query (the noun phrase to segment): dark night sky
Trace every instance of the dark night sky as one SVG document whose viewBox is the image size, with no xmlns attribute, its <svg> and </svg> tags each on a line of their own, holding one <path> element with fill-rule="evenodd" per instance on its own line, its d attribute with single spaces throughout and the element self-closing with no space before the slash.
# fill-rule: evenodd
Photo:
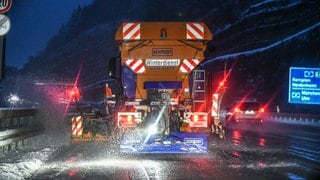
<svg viewBox="0 0 320 180">
<path fill-rule="evenodd" d="M 6 50 L 5 65 L 21 68 L 27 61 L 29 57 L 34 55 L 45 47 L 48 40 L 55 34 L 62 24 L 65 24 L 69 19 L 74 9 L 75 9 L 79 6 L 83 6 L 86 4 L 91 4 L 94 0 L 46 0 L 13 0 L 12 6 L 7 15 L 9 18 L 11 23 L 11 27 L 6 37 Z"/>
</svg>

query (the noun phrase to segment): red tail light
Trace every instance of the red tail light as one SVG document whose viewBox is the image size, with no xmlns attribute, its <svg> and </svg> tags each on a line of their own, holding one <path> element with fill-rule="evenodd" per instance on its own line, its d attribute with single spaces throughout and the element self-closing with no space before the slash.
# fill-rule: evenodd
<svg viewBox="0 0 320 180">
<path fill-rule="evenodd" d="M 193 112 L 195 113 L 191 113 L 189 125 L 191 127 L 207 127 L 208 123 L 208 114 L 203 112 Z"/>
<path fill-rule="evenodd" d="M 134 126 L 135 119 L 134 115 L 121 115 L 117 118 L 120 118 L 118 119 L 119 123 L 119 126 L 130 127 Z"/>
<path fill-rule="evenodd" d="M 130 115 L 128 115 L 127 118 L 127 122 L 130 124 L 132 124 L 134 119 L 134 116 Z"/>
<path fill-rule="evenodd" d="M 265 109 L 264 108 L 260 108 L 259 111 L 261 113 L 265 112 Z"/>
<path fill-rule="evenodd" d="M 224 81 L 221 81 L 219 84 L 219 86 L 222 86 L 220 87 L 224 86 Z"/>
<path fill-rule="evenodd" d="M 193 115 L 193 120 L 194 122 L 198 122 L 199 118 L 199 116 L 197 115 Z"/>
<path fill-rule="evenodd" d="M 67 93 L 70 99 L 74 99 L 78 100 L 80 97 L 80 92 L 78 88 L 77 87 L 73 87 L 73 88 L 67 90 Z"/>
<path fill-rule="evenodd" d="M 203 114 L 199 115 L 201 114 L 195 114 L 191 115 L 190 119 L 191 117 L 191 121 L 196 122 L 203 121 L 207 121 L 207 116 L 205 115 L 201 115 Z"/>
<path fill-rule="evenodd" d="M 240 112 L 240 108 L 236 107 L 234 110 L 234 112 Z"/>
</svg>

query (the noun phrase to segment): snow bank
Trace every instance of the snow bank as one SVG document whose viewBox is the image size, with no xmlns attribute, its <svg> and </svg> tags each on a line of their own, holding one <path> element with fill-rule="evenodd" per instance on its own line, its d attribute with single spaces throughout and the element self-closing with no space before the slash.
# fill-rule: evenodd
<svg viewBox="0 0 320 180">
<path fill-rule="evenodd" d="M 20 157 L 19 158 L 18 162 L 15 162 L 14 158 L 18 158 L 16 157 L 11 157 L 7 158 L 4 160 L 5 157 L 1 157 L 0 161 L 7 161 L 5 162 L 1 162 L 0 165 L 0 175 L 1 179 L 16 180 L 24 179 L 29 177 L 49 159 L 49 158 L 55 150 L 54 148 L 45 148 L 37 151 L 29 152 L 25 154 L 24 154 Z"/>
</svg>

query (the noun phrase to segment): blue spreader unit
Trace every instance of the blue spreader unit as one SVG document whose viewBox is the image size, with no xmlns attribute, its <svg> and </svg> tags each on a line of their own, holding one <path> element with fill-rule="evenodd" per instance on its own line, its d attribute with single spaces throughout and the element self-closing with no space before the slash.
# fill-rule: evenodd
<svg viewBox="0 0 320 180">
<path fill-rule="evenodd" d="M 160 138 L 156 136 L 150 135 L 144 133 L 140 133 L 134 132 L 135 133 L 124 134 L 121 138 L 120 148 L 120 152 L 127 153 L 207 153 L 207 135 L 203 133 L 197 133 L 175 132 L 171 132 L 169 136 Z"/>
</svg>

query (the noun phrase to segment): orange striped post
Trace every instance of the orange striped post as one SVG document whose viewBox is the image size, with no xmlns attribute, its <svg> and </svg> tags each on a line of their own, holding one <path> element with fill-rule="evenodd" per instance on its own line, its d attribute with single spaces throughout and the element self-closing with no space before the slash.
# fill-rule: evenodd
<svg viewBox="0 0 320 180">
<path fill-rule="evenodd" d="M 211 116 L 214 117 L 218 117 L 219 113 L 218 115 L 218 108 L 219 108 L 218 106 L 219 94 L 213 94 L 212 97 L 212 101 Z"/>
<path fill-rule="evenodd" d="M 79 136 L 83 134 L 83 124 L 82 126 L 83 118 L 80 116 L 76 116 L 78 117 L 73 117 L 72 120 L 72 126 L 71 130 L 72 132 L 72 136 Z"/>
</svg>

